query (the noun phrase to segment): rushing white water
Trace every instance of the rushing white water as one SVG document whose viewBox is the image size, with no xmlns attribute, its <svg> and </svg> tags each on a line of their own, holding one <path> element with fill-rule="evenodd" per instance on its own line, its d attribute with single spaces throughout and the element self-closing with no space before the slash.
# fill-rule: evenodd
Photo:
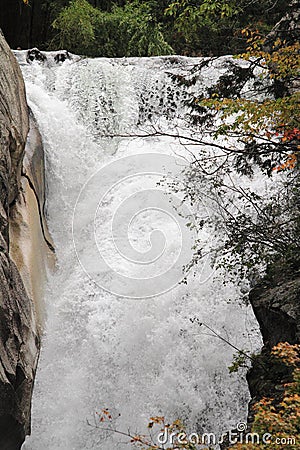
<svg viewBox="0 0 300 450">
<path fill-rule="evenodd" d="M 110 138 L 104 135 L 141 133 L 149 120 L 163 123 L 164 128 L 172 131 L 175 123 L 183 127 L 185 88 L 179 89 L 170 77 L 170 73 L 187 74 L 198 59 L 182 58 L 162 58 L 73 60 L 55 64 L 51 53 L 46 62 L 26 64 L 24 52 L 17 52 L 25 78 L 28 101 L 38 121 L 45 145 L 47 174 L 47 215 L 57 254 L 57 269 L 49 277 L 46 297 L 47 321 L 33 398 L 32 433 L 24 445 L 25 450 L 69 450 L 102 449 L 109 450 L 129 448 L 126 439 L 114 433 L 106 435 L 86 422 L 93 422 L 94 412 L 107 407 L 115 418 L 114 425 L 117 429 L 144 432 L 150 416 L 163 415 L 169 420 L 184 419 L 190 431 L 222 433 L 246 419 L 248 392 L 244 376 L 229 373 L 228 368 L 232 360 L 232 348 L 188 320 L 195 316 L 212 327 L 236 346 L 252 351 L 259 345 L 257 326 L 250 308 L 242 305 L 238 288 L 231 284 L 223 285 L 224 274 L 212 273 L 209 265 L 201 266 L 195 276 L 189 276 L 187 285 L 175 283 L 164 274 L 177 258 L 185 228 L 173 208 L 169 210 L 156 184 L 162 176 L 153 170 L 157 163 L 161 170 L 174 155 L 187 156 L 185 148 L 172 138 L 164 137 L 142 138 Z M 133 253 L 127 258 L 115 249 L 110 237 L 114 227 L 122 248 Z M 222 61 L 207 73 L 206 83 L 211 82 L 222 70 Z M 91 223 L 89 217 L 93 213 L 95 239 L 89 240 Z M 95 250 L 103 252 L 107 265 L 100 265 Z M 148 270 L 153 285 L 145 283 L 145 299 L 142 290 Z M 136 254 L 146 258 L 143 263 L 135 264 Z M 162 294 L 151 297 L 152 288 Z M 209 241 L 209 235 L 203 231 L 202 239 Z M 97 189 L 103 193 L 103 199 L 97 198 Z M 168 158 L 160 164 L 161 154 Z M 190 248 L 182 252 L 188 257 Z M 131 217 L 127 224 L 126 210 Z M 152 194 L 157 204 L 152 204 Z"/>
</svg>

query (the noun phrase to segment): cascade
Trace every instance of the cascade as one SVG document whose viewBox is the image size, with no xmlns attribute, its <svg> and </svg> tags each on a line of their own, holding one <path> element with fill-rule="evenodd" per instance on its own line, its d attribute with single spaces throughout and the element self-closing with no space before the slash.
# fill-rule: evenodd
<svg viewBox="0 0 300 450">
<path fill-rule="evenodd" d="M 46 59 L 28 58 L 27 52 L 18 50 L 17 55 L 25 80 L 29 105 L 37 119 L 45 147 L 47 191 L 46 213 L 56 249 L 57 267 L 48 277 L 45 301 L 47 317 L 33 399 L 32 434 L 22 447 L 26 450 L 78 450 L 93 449 L 118 450 L 129 448 L 126 438 L 94 427 L 95 412 L 107 407 L 113 417 L 113 427 L 119 430 L 146 433 L 149 417 L 164 415 L 169 421 L 179 418 L 186 421 L 189 431 L 223 433 L 245 420 L 247 415 L 248 390 L 245 376 L 228 372 L 234 350 L 205 329 L 191 323 L 190 318 L 197 317 L 238 347 L 252 351 L 259 349 L 258 327 L 250 307 L 242 303 L 240 289 L 233 283 L 223 284 L 224 274 L 212 269 L 209 260 L 204 261 L 188 279 L 187 284 L 181 282 L 183 265 L 189 262 L 193 236 L 186 225 L 186 216 L 194 214 L 162 179 L 180 179 L 180 172 L 189 159 L 189 149 L 179 140 L 171 136 L 156 134 L 158 128 L 171 135 L 191 132 L 184 118 L 188 111 L 185 101 L 193 90 L 199 92 L 223 74 L 225 57 L 220 58 L 204 71 L 194 86 L 177 85 L 173 75 L 190 77 L 202 58 L 170 57 L 110 59 L 86 59 L 62 53 L 45 52 Z M 210 231 L 203 229 L 200 237 L 205 245 L 210 246 Z M 203 200 L 203 208 L 209 215 L 209 206 Z"/>
</svg>

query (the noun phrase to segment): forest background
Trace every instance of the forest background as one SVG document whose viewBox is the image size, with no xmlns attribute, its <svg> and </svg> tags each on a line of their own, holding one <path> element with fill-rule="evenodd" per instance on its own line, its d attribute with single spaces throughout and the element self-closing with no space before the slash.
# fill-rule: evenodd
<svg viewBox="0 0 300 450">
<path fill-rule="evenodd" d="M 266 35 L 278 21 L 289 9 L 289 3 L 284 0 L 273 1 L 269 0 L 181 0 L 177 1 L 165 0 L 113 0 L 1 0 L 0 26 L 11 48 L 26 48 L 37 47 L 41 50 L 64 48 L 72 52 L 92 56 L 118 57 L 127 56 L 152 56 L 168 54 L 178 54 L 190 56 L 215 56 L 240 53 L 245 51 L 247 38 L 241 31 L 249 26 Z"/>
</svg>

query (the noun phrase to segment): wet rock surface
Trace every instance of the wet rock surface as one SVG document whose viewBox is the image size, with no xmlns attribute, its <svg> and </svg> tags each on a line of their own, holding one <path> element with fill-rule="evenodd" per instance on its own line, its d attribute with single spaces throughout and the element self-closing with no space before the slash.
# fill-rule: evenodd
<svg viewBox="0 0 300 450">
<path fill-rule="evenodd" d="M 281 272 L 280 265 L 275 269 L 276 274 L 271 281 L 266 278 L 259 283 L 250 293 L 249 298 L 255 314 L 260 326 L 264 344 L 261 354 L 256 357 L 247 375 L 247 379 L 251 396 L 249 407 L 248 422 L 251 424 L 254 418 L 253 405 L 263 397 L 274 398 L 274 404 L 278 404 L 282 401 L 282 397 L 284 390 L 284 385 L 292 380 L 292 369 L 282 364 L 278 364 L 278 360 L 272 357 L 271 352 L 272 348 L 280 342 L 287 342 L 290 344 L 300 344 L 300 278 L 298 270 L 292 275 Z"/>
<path fill-rule="evenodd" d="M 1 450 L 14 450 L 20 448 L 26 435 L 30 432 L 30 418 L 32 389 L 39 352 L 40 341 L 33 303 L 24 285 L 19 269 L 13 260 L 10 253 L 11 242 L 10 237 L 11 215 L 15 205 L 21 192 L 21 173 L 26 140 L 29 127 L 28 108 L 26 102 L 24 85 L 20 69 L 3 36 L 0 31 L 0 183 L 0 446 Z"/>
<path fill-rule="evenodd" d="M 250 301 L 257 319 L 259 323 L 264 343 L 266 347 L 270 349 L 280 342 L 288 342 L 292 344 L 300 343 L 300 275 L 294 279 L 283 282 L 276 286 L 266 287 L 264 285 L 258 286 L 250 292 Z"/>
</svg>

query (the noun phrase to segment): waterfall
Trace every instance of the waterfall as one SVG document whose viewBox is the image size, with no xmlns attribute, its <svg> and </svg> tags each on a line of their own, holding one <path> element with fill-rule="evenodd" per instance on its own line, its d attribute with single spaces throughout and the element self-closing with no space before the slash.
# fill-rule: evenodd
<svg viewBox="0 0 300 450">
<path fill-rule="evenodd" d="M 57 58 L 58 53 L 46 53 L 46 61 L 26 61 L 26 52 L 18 51 L 17 55 L 25 80 L 29 105 L 38 121 L 46 152 L 47 199 L 46 208 L 50 231 L 56 246 L 57 266 L 53 273 L 49 273 L 45 300 L 47 317 L 33 399 L 32 434 L 22 447 L 27 450 L 77 450 L 92 449 L 119 450 L 131 447 L 126 438 L 94 427 L 95 412 L 107 407 L 113 417 L 113 426 L 119 430 L 146 433 L 149 417 L 164 415 L 169 421 L 180 417 L 191 431 L 222 433 L 245 421 L 249 396 L 244 374 L 229 374 L 228 367 L 232 362 L 233 348 L 189 320 L 194 317 L 208 324 L 237 347 L 253 351 L 259 348 L 258 327 L 250 307 L 241 302 L 241 292 L 234 283 L 223 284 L 224 274 L 212 269 L 209 260 L 199 264 L 195 274 L 188 276 L 187 284 L 181 282 L 183 265 L 188 262 L 194 237 L 186 226 L 186 216 L 193 213 L 161 179 L 180 179 L 181 168 L 188 162 L 188 151 L 177 138 L 164 135 L 145 136 L 158 127 L 172 135 L 179 129 L 185 134 L 189 131 L 185 121 L 187 110 L 185 100 L 190 91 L 213 82 L 222 72 L 225 58 L 221 58 L 205 71 L 197 85 L 190 87 L 175 84 L 172 75 L 192 76 L 194 67 L 201 60 L 196 58 L 174 57 L 108 59 Z M 204 229 L 200 238 L 209 246 L 211 235 Z"/>
</svg>

